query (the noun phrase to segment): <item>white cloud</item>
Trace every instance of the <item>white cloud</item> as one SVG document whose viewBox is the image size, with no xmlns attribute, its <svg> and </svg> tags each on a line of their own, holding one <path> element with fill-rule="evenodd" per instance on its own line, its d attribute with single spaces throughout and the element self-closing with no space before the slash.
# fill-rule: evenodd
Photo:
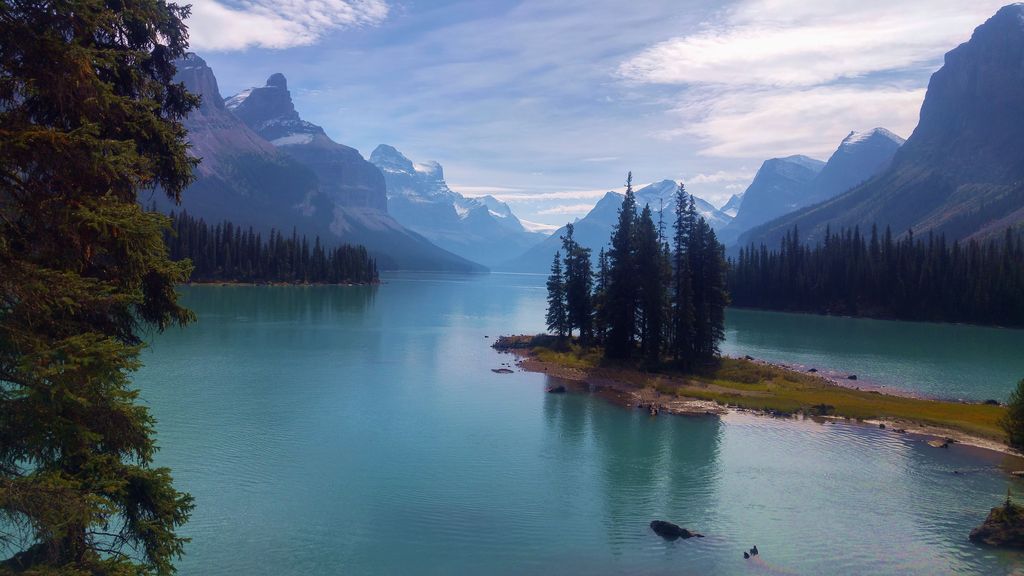
<svg viewBox="0 0 1024 576">
<path fill-rule="evenodd" d="M 594 204 L 591 203 L 587 204 L 581 204 L 561 205 L 537 211 L 537 215 L 553 215 L 557 214 L 562 215 L 580 215 L 588 213 L 594 206 Z"/>
<path fill-rule="evenodd" d="M 674 111 L 679 123 L 655 135 L 665 140 L 696 136 L 702 156 L 761 159 L 799 153 L 827 158 L 848 132 L 882 126 L 907 137 L 916 125 L 927 73 L 941 64 L 941 55 L 968 39 L 972 31 L 996 11 L 1005 0 L 857 0 L 740 0 L 689 33 L 653 44 L 620 64 L 617 74 L 631 84 L 679 85 Z"/>
<path fill-rule="evenodd" d="M 1004 0 L 901 0 L 860 0 L 855 3 L 843 0 L 746 0 L 727 10 L 721 22 L 707 24 L 704 29 L 655 44 L 622 64 L 618 72 L 625 78 L 644 83 L 752 86 L 812 86 L 840 79 L 860 78 L 871 73 L 898 70 L 929 63 L 968 38 L 972 30 L 1000 7 Z"/>
<path fill-rule="evenodd" d="M 704 93 L 694 94 L 676 110 L 683 127 L 669 132 L 668 136 L 695 135 L 707 143 L 702 153 L 709 156 L 764 158 L 804 154 L 826 159 L 851 130 L 867 130 L 881 125 L 906 138 L 917 124 L 919 108 L 924 96 L 924 89 L 903 87 L 822 86 L 799 90 L 769 89 L 754 91 L 729 91 L 711 95 Z"/>
<path fill-rule="evenodd" d="M 732 170 L 726 171 L 722 170 L 711 173 L 700 173 L 688 178 L 683 179 L 686 184 L 719 184 L 741 182 L 750 182 L 756 173 L 754 170 L 740 169 L 742 170 Z"/>
<path fill-rule="evenodd" d="M 280 49 L 313 44 L 326 34 L 338 29 L 379 24 L 387 18 L 390 6 L 383 0 L 237 0 L 233 3 L 226 0 L 195 0 L 189 21 L 191 49 L 206 51 L 223 51 L 242 50 L 252 47 Z"/>
</svg>

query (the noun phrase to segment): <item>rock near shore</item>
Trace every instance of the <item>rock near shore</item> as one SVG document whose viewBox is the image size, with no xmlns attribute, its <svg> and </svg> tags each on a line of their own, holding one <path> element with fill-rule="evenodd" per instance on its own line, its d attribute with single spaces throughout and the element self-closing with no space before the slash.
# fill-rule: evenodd
<svg viewBox="0 0 1024 576">
<path fill-rule="evenodd" d="M 973 542 L 990 546 L 1009 548 L 1024 548 L 1024 508 L 1008 502 L 1002 506 L 992 509 L 983 524 L 970 532 L 969 539 Z"/>
</svg>

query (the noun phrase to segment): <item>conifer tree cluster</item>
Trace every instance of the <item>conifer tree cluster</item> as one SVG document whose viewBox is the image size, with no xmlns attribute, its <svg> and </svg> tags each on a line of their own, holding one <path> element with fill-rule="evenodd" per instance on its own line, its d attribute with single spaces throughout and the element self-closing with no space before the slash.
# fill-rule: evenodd
<svg viewBox="0 0 1024 576">
<path fill-rule="evenodd" d="M 311 245 L 306 236 L 300 236 L 294 231 L 288 238 L 273 229 L 266 240 L 250 228 L 244 230 L 228 221 L 212 226 L 183 212 L 172 216 L 172 229 L 164 235 L 172 260 L 190 259 L 194 268 L 190 279 L 197 281 L 280 282 L 295 283 L 350 284 L 365 284 L 378 282 L 378 273 L 375 261 L 363 246 L 342 245 L 328 248 L 316 237 Z"/>
<path fill-rule="evenodd" d="M 548 329 L 559 336 L 570 336 L 577 330 L 582 344 L 602 344 L 606 358 L 627 359 L 638 356 L 646 366 L 657 366 L 667 357 L 685 367 L 690 367 L 715 357 L 724 334 L 724 308 L 728 304 L 724 251 L 713 230 L 697 212 L 694 202 L 681 183 L 677 191 L 674 230 L 671 241 L 666 238 L 661 206 L 657 223 L 650 205 L 638 210 L 631 174 L 627 177 L 626 191 L 608 249 L 599 251 L 596 274 L 592 269 L 590 250 L 579 245 L 573 238 L 573 226 L 569 224 L 562 239 L 563 251 L 555 256 L 548 282 Z"/>
<path fill-rule="evenodd" d="M 912 231 L 895 240 L 889 228 L 880 234 L 875 226 L 866 237 L 858 228 L 837 232 L 828 231 L 823 242 L 811 247 L 801 242 L 797 228 L 787 233 L 778 250 L 770 250 L 765 246 L 743 248 L 730 270 L 729 286 L 733 301 L 736 305 L 760 308 L 926 321 L 962 322 L 1024 327 L 1024 234 L 1008 230 L 1001 239 L 982 243 L 975 241 L 948 243 L 942 235 L 915 236 Z"/>
</svg>

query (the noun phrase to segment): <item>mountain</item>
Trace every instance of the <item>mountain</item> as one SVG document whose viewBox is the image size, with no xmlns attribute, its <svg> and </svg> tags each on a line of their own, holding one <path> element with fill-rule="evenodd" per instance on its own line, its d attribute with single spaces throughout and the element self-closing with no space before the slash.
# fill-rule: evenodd
<svg viewBox="0 0 1024 576">
<path fill-rule="evenodd" d="M 867 132 L 852 132 L 845 138 L 818 175 L 810 184 L 807 205 L 822 202 L 851 189 L 888 167 L 897 151 L 904 143 L 904 139 L 883 128 L 876 128 Z"/>
<path fill-rule="evenodd" d="M 414 163 L 393 147 L 381 144 L 370 154 L 370 162 L 380 169 L 387 185 L 387 210 L 397 221 L 443 248 L 462 257 L 490 266 L 508 260 L 544 238 L 527 230 L 512 212 L 508 205 L 490 196 L 479 198 L 467 198 L 451 190 L 445 182 L 442 166 L 436 162 Z"/>
<path fill-rule="evenodd" d="M 574 237 L 583 246 L 591 249 L 595 260 L 600 249 L 608 245 L 612 231 L 618 220 L 618 213 L 625 195 L 615 192 L 607 192 L 588 214 L 574 223 Z M 496 267 L 496 269 L 523 272 L 545 272 L 549 270 L 555 252 L 561 249 L 560 237 L 567 231 L 563 226 L 546 239 L 521 255 Z M 671 227 L 674 221 L 675 200 L 674 195 L 678 185 L 674 180 L 663 180 L 635 191 L 639 210 L 645 205 L 651 205 L 656 223 L 663 212 L 666 235 L 671 235 Z M 697 211 L 716 231 L 725 227 L 732 218 L 701 198 L 694 196 Z"/>
<path fill-rule="evenodd" d="M 720 233 L 720 240 L 727 245 L 736 240 L 742 232 L 806 205 L 809 194 L 809 185 L 825 166 L 824 162 L 801 155 L 788 156 L 790 157 L 769 159 L 762 164 L 750 185 L 743 194 L 743 201 L 735 217 Z"/>
<path fill-rule="evenodd" d="M 331 217 L 331 206 L 320 193 L 317 177 L 312 171 L 286 155 L 251 130 L 224 106 L 214 73 L 200 57 L 191 55 L 178 62 L 176 79 L 201 98 L 201 106 L 192 112 L 185 121 L 192 154 L 203 160 L 195 170 L 196 182 L 183 194 L 181 206 L 172 205 L 162 194 L 139 198 L 144 203 L 155 202 L 158 208 L 165 211 L 184 209 L 211 222 L 228 219 L 264 230 L 275 227 L 285 231 L 297 227 L 326 233 Z"/>
<path fill-rule="evenodd" d="M 184 194 L 181 206 L 173 206 L 156 195 L 151 198 L 164 211 L 183 209 L 212 223 L 226 219 L 265 232 L 273 227 L 286 233 L 294 228 L 309 236 L 319 235 L 326 244 L 345 242 L 363 244 L 377 259 L 380 269 L 413 269 L 481 272 L 482 267 L 430 244 L 426 239 L 404 228 L 386 213 L 383 176 L 353 149 L 332 142 L 318 126 L 303 122 L 293 108 L 283 75 L 274 75 L 269 83 L 270 91 L 252 90 L 259 95 L 247 106 L 245 98 L 232 98 L 230 105 L 221 98 L 215 75 L 202 58 L 191 55 L 178 62 L 177 80 L 202 98 L 202 105 L 185 120 L 194 155 L 203 159 L 196 172 L 197 180 Z M 302 148 L 288 143 L 307 139 L 309 146 Z M 139 200 L 147 204 L 151 199 L 143 197 Z"/>
<path fill-rule="evenodd" d="M 745 194 L 741 193 L 739 194 L 735 194 L 729 198 L 729 200 L 718 210 L 734 218 L 737 214 Z"/>
<path fill-rule="evenodd" d="M 863 184 L 839 196 L 784 217 L 749 232 L 744 241 L 777 243 L 786 230 L 798 225 L 802 238 L 809 242 L 820 240 L 827 225 L 835 229 L 859 226 L 864 230 L 873 224 L 890 227 L 897 236 L 912 228 L 917 235 L 929 231 L 946 234 L 948 239 L 986 239 L 1002 234 L 1008 226 L 1020 226 L 1024 219 L 1024 105 L 1024 5 L 1016 4 L 1004 7 L 975 30 L 970 40 L 946 54 L 943 66 L 932 75 L 920 113 L 919 124 L 885 170 Z"/>
</svg>

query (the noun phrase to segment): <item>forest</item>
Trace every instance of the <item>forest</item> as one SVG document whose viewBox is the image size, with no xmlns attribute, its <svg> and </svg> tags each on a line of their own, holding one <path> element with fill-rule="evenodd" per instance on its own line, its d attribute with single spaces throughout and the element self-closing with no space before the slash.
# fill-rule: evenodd
<svg viewBox="0 0 1024 576">
<path fill-rule="evenodd" d="M 562 239 L 562 251 L 555 254 L 547 284 L 548 295 L 547 326 L 556 335 L 566 337 L 578 333 L 580 345 L 603 345 L 605 358 L 624 360 L 638 354 L 644 366 L 655 367 L 667 359 L 682 367 L 691 367 L 718 356 L 718 345 L 724 337 L 724 310 L 729 301 L 726 291 L 726 264 L 723 248 L 710 226 L 697 212 L 694 201 L 680 184 L 675 196 L 675 218 L 671 242 L 667 237 L 661 212 L 656 223 L 649 205 L 638 211 L 631 174 L 627 178 L 627 188 L 607 250 L 602 249 L 598 256 L 596 273 L 592 270 L 591 251 L 575 241 L 573 226 L 569 224 Z"/>
<path fill-rule="evenodd" d="M 300 236 L 294 230 L 289 238 L 273 229 L 265 239 L 250 227 L 245 229 L 226 221 L 212 226 L 184 212 L 172 215 L 172 227 L 163 235 L 173 261 L 190 259 L 194 267 L 190 280 L 201 282 L 221 281 L 226 282 L 324 284 L 366 284 L 378 282 L 379 278 L 375 261 L 363 246 L 347 245 L 325 246 L 317 236 L 311 244 L 305 235 Z"/>
<path fill-rule="evenodd" d="M 1024 326 L 1024 234 L 1007 230 L 1001 239 L 986 241 L 948 242 L 943 235 L 915 236 L 912 230 L 896 240 L 889 228 L 880 233 L 874 225 L 866 236 L 857 228 L 826 233 L 824 241 L 812 247 L 803 244 L 796 228 L 786 234 L 778 250 L 769 250 L 765 245 L 742 248 L 730 267 L 728 284 L 733 305 L 778 310 L 925 321 L 957 322 L 1016 327 Z"/>
</svg>

